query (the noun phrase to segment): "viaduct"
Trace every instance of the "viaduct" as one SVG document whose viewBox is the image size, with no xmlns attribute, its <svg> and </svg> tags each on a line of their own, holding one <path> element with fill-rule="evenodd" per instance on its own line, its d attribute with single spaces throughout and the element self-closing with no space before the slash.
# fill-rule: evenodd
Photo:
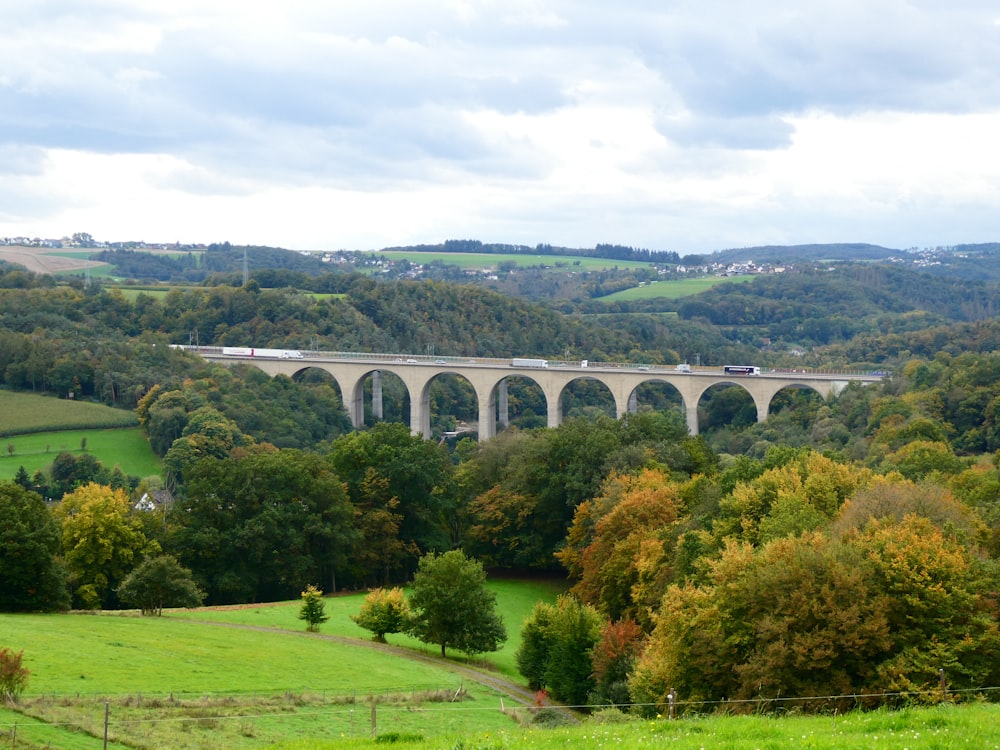
<svg viewBox="0 0 1000 750">
<path fill-rule="evenodd" d="M 496 436 L 498 405 L 501 422 L 506 422 L 506 378 L 513 376 L 528 378 L 542 390 L 547 406 L 547 426 L 556 427 L 562 423 L 561 394 L 568 384 L 579 379 L 594 379 L 604 384 L 612 394 L 618 418 L 635 409 L 635 389 L 645 382 L 665 382 L 676 388 L 682 399 L 690 435 L 698 434 L 698 403 L 707 389 L 722 384 L 743 387 L 755 401 L 758 422 L 766 421 L 772 397 L 785 388 L 809 388 L 826 398 L 839 393 L 850 381 L 877 382 L 886 374 L 809 371 L 762 371 L 758 374 L 732 374 L 721 368 L 695 368 L 690 371 L 680 371 L 668 366 L 545 360 L 444 357 L 366 353 L 265 350 L 269 355 L 231 354 L 218 347 L 178 347 L 198 354 L 206 360 L 231 364 L 246 361 L 272 376 L 282 374 L 291 377 L 310 367 L 326 371 L 337 382 L 352 423 L 356 428 L 364 425 L 364 384 L 367 377 L 372 376 L 373 409 L 378 417 L 381 413 L 381 374 L 388 371 L 399 377 L 410 395 L 410 431 L 427 439 L 431 436 L 428 388 L 435 377 L 448 373 L 467 379 L 478 398 L 478 438 L 485 439 Z"/>
</svg>

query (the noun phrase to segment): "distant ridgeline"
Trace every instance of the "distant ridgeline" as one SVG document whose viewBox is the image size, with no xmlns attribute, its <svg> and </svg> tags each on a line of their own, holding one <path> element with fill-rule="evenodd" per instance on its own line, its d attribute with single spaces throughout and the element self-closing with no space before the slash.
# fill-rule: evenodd
<svg viewBox="0 0 1000 750">
<path fill-rule="evenodd" d="M 617 260 L 670 263 L 675 264 L 680 262 L 680 255 L 673 251 L 658 251 L 611 244 L 598 244 L 593 248 L 571 248 L 540 244 L 533 246 L 502 243 L 484 243 L 478 240 L 447 240 L 443 243 L 432 245 L 418 245 L 384 248 L 385 252 L 434 252 L 500 254 L 510 254 L 588 257 Z"/>
</svg>

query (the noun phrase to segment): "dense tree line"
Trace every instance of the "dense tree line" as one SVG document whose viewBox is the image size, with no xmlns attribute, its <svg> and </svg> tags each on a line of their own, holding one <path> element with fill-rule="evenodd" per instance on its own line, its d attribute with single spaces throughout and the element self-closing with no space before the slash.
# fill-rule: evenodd
<svg viewBox="0 0 1000 750">
<path fill-rule="evenodd" d="M 912 331 L 949 322 L 986 320 L 997 315 L 997 287 L 995 283 L 955 280 L 890 265 L 862 265 L 842 264 L 839 268 L 819 267 L 798 269 L 792 272 L 759 276 L 748 284 L 722 284 L 700 295 L 682 300 L 675 309 L 683 319 L 704 319 L 718 326 L 754 327 L 763 336 L 803 345 L 820 345 L 848 341 L 861 332 L 875 330 L 882 334 L 904 330 Z"/>
</svg>

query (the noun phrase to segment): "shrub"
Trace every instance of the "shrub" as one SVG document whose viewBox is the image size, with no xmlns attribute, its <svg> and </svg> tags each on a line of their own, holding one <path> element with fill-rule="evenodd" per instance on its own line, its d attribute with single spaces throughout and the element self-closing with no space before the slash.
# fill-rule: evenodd
<svg viewBox="0 0 1000 750">
<path fill-rule="evenodd" d="M 7 648 L 0 648 L 0 699 L 13 701 L 23 692 L 28 682 L 29 670 L 22 666 L 23 651 L 16 653 Z"/>
</svg>

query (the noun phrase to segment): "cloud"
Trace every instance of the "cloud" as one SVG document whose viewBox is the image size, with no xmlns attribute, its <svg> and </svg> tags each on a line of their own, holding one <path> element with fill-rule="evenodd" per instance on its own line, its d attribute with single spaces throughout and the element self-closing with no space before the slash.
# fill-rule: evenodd
<svg viewBox="0 0 1000 750">
<path fill-rule="evenodd" d="M 296 240 L 316 247 L 330 240 L 322 205 L 350 206 L 337 214 L 339 242 L 363 244 L 391 235 L 395 243 L 431 241 L 460 234 L 486 240 L 591 244 L 602 241 L 660 248 L 729 246 L 794 237 L 801 241 L 860 239 L 844 217 L 871 216 L 864 227 L 915 245 L 937 215 L 951 225 L 966 212 L 971 226 L 989 228 L 979 217 L 996 204 L 995 138 L 984 125 L 1000 110 L 1000 26 L 992 3 L 976 0 L 941 3 L 924 0 L 776 0 L 763 6 L 728 0 L 665 4 L 654 0 L 506 0 L 371 0 L 367 2 L 194 0 L 151 3 L 134 0 L 8 0 L 0 9 L 0 174 L 15 176 L 19 191 L 0 218 L 0 234 L 97 232 L 87 220 L 101 221 L 106 238 L 117 238 L 114 205 L 126 200 L 132 208 L 129 232 L 143 216 L 144 235 L 213 232 L 241 223 L 278 245 L 290 222 L 268 226 L 268 203 L 295 217 Z M 171 206 L 169 223 L 136 203 L 138 198 Z"/>
</svg>

